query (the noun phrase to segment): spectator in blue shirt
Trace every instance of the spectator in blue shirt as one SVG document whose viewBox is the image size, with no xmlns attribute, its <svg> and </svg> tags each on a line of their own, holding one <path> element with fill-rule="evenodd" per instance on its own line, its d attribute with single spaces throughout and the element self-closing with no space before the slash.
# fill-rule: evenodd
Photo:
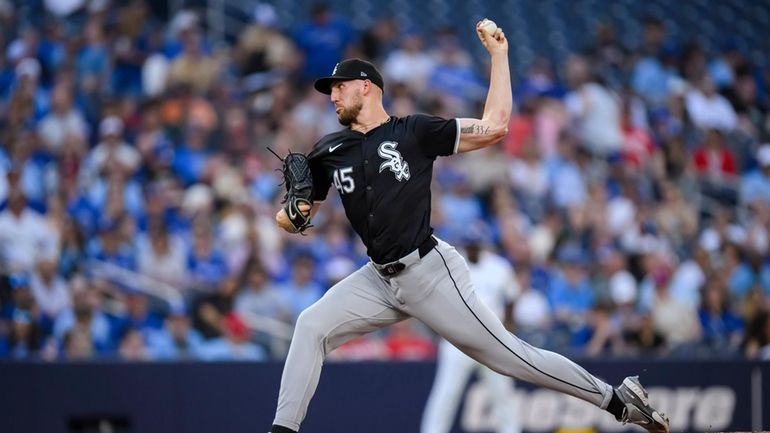
<svg viewBox="0 0 770 433">
<path fill-rule="evenodd" d="M 152 184 L 146 186 L 144 197 L 143 212 L 137 219 L 137 226 L 140 231 L 149 234 L 152 230 L 153 225 L 163 225 L 167 230 L 169 234 L 179 235 L 190 230 L 189 223 L 180 213 L 179 209 L 175 207 L 168 189 L 158 185 Z"/>
<path fill-rule="evenodd" d="M 201 180 L 208 165 L 211 159 L 211 153 L 208 149 L 208 132 L 205 126 L 193 121 L 188 124 L 185 132 L 184 143 L 175 150 L 172 164 L 172 168 L 174 172 L 182 181 L 186 187 Z"/>
<path fill-rule="evenodd" d="M 92 19 L 87 22 L 84 29 L 85 37 L 85 44 L 78 54 L 76 61 L 76 68 L 78 88 L 86 97 L 87 114 L 90 119 L 95 119 L 99 101 L 95 100 L 101 92 L 105 90 L 108 77 L 111 59 L 102 24 L 99 20 Z"/>
<path fill-rule="evenodd" d="M 91 203 L 86 194 L 84 192 L 72 198 L 67 204 L 67 213 L 79 227 L 83 232 L 84 236 L 88 237 L 96 233 L 99 229 L 100 217 L 99 209 Z"/>
<path fill-rule="evenodd" d="M 551 195 L 551 200 L 557 208 L 568 208 L 584 204 L 589 197 L 585 180 L 581 173 L 577 160 L 578 144 L 573 136 L 568 133 L 562 133 L 558 143 L 558 154 L 546 160 L 546 167 Z"/>
<path fill-rule="evenodd" d="M 294 323 L 302 311 L 317 301 L 323 294 L 323 290 L 320 285 L 312 280 L 315 268 L 315 263 L 311 256 L 301 255 L 294 259 L 292 274 L 292 279 L 283 285 L 280 289 L 288 304 Z"/>
<path fill-rule="evenodd" d="M 765 206 L 770 206 L 770 143 L 766 143 L 759 147 L 756 156 L 758 167 L 747 174 L 741 179 L 740 192 L 740 199 L 743 204 L 749 204 L 758 201 L 763 202 Z"/>
<path fill-rule="evenodd" d="M 742 61 L 742 54 L 735 40 L 728 40 L 723 45 L 718 56 L 709 62 L 708 67 L 708 73 L 711 77 L 714 83 L 719 88 L 720 92 L 731 87 L 735 81 L 735 73 L 733 65 L 739 65 Z"/>
<path fill-rule="evenodd" d="M 648 102 L 655 107 L 663 105 L 666 101 L 671 91 L 671 79 L 675 77 L 675 73 L 666 69 L 661 59 L 666 35 L 665 27 L 662 21 L 653 17 L 645 18 L 644 27 L 644 44 L 642 48 L 644 57 L 634 66 L 631 76 L 631 83 L 633 90 L 643 97 Z"/>
<path fill-rule="evenodd" d="M 121 223 L 120 221 L 105 220 L 101 224 L 99 234 L 99 238 L 93 240 L 89 248 L 89 257 L 93 259 L 115 265 L 130 270 L 137 270 L 135 252 L 133 246 L 122 239 L 119 230 Z"/>
<path fill-rule="evenodd" d="M 229 270 L 224 255 L 215 246 L 211 228 L 204 223 L 196 226 L 193 231 L 193 245 L 187 258 L 187 270 L 190 278 L 190 282 L 193 287 L 211 292 L 219 285 L 219 283 L 229 275 Z"/>
<path fill-rule="evenodd" d="M 703 332 L 704 343 L 714 348 L 718 348 L 723 351 L 737 348 L 742 338 L 743 324 L 741 319 L 729 309 L 727 290 L 718 276 L 707 283 L 702 293 L 702 302 L 698 314 Z"/>
<path fill-rule="evenodd" d="M 461 48 L 457 34 L 451 29 L 443 29 L 436 35 L 438 47 L 433 54 L 438 61 L 428 79 L 428 89 L 434 92 L 438 96 L 449 101 L 448 106 L 455 107 L 458 112 L 462 112 L 475 103 L 483 101 L 486 91 L 485 85 L 473 66 L 469 53 Z"/>
<path fill-rule="evenodd" d="M 163 360 L 196 359 L 204 340 L 200 333 L 191 328 L 189 318 L 185 310 L 175 310 L 170 313 L 165 322 L 163 329 L 152 332 L 148 334 L 147 339 L 148 351 L 152 359 Z"/>
<path fill-rule="evenodd" d="M 67 351 L 65 336 L 74 333 L 78 334 L 69 338 L 77 340 L 73 343 L 81 342 L 77 337 L 81 334 L 85 335 L 96 353 L 104 353 L 114 347 L 109 321 L 105 313 L 99 308 L 100 302 L 98 293 L 82 277 L 73 279 L 72 288 L 73 306 L 59 314 L 54 323 L 53 334 L 61 343 Z"/>
<path fill-rule="evenodd" d="M 22 309 L 16 309 L 13 314 L 8 344 L 8 349 L 10 357 L 17 359 L 27 359 L 35 357 L 41 346 L 42 341 L 42 337 L 40 328 L 37 324 L 33 315 L 29 311 Z"/>
<path fill-rule="evenodd" d="M 5 358 L 9 357 L 10 352 L 10 348 L 9 333 L 7 330 L 3 329 L 4 330 L 0 330 L 0 358 Z"/>
<path fill-rule="evenodd" d="M 752 288 L 762 284 L 762 275 L 765 270 L 768 269 L 768 265 L 764 264 L 762 256 L 749 249 L 743 248 L 737 244 L 729 242 L 724 244 L 721 250 L 720 262 L 721 264 L 720 273 L 726 280 L 727 291 L 731 298 L 737 302 L 746 298 Z"/>
<path fill-rule="evenodd" d="M 63 26 L 61 22 L 57 20 L 51 20 L 44 23 L 43 30 L 37 50 L 37 56 L 43 66 L 44 78 L 47 84 L 52 84 L 55 77 L 55 72 L 59 70 L 66 58 L 66 43 L 63 37 Z"/>
<path fill-rule="evenodd" d="M 0 55 L 0 96 L 3 100 L 7 100 L 9 96 L 10 92 L 12 88 L 15 76 L 14 69 L 11 64 L 7 61 L 5 56 Z"/>
<path fill-rule="evenodd" d="M 163 318 L 158 314 L 149 309 L 149 299 L 147 295 L 141 292 L 129 288 L 124 298 L 125 313 L 111 317 L 113 338 L 116 341 L 122 339 L 131 330 L 136 330 L 141 332 L 144 337 L 155 331 L 159 330 L 163 328 Z"/>
<path fill-rule="evenodd" d="M 441 194 L 440 205 L 443 215 L 452 216 L 444 220 L 443 225 L 449 238 L 459 238 L 468 227 L 478 223 L 481 220 L 483 211 L 481 199 L 478 195 L 474 194 L 467 180 L 459 173 L 447 173 L 446 182 L 444 185 L 449 187 L 445 194 Z"/>
<path fill-rule="evenodd" d="M 562 99 L 565 95 L 566 91 L 557 80 L 554 76 L 552 67 L 548 60 L 544 57 L 540 57 L 535 59 L 527 74 L 521 81 L 514 91 L 515 99 L 521 103 L 528 100 L 538 98 L 543 96 L 558 99 Z"/>
<path fill-rule="evenodd" d="M 346 52 L 355 41 L 356 37 L 354 30 L 346 21 L 333 15 L 325 3 L 316 3 L 312 8 L 310 22 L 300 25 L 294 36 L 295 41 L 305 57 L 304 66 L 302 70 L 303 79 L 308 80 L 320 76 L 328 75 L 342 58 L 346 56 Z"/>
<path fill-rule="evenodd" d="M 174 59 L 181 54 L 183 48 L 181 40 L 186 32 L 193 32 L 200 31 L 199 17 L 196 13 L 190 10 L 179 10 L 173 17 L 168 24 L 168 34 L 161 51 L 169 59 Z"/>
<path fill-rule="evenodd" d="M 548 297 L 558 322 L 567 325 L 580 324 L 584 322 L 586 313 L 592 308 L 595 302 L 595 297 L 583 267 L 583 253 L 579 248 L 570 245 L 562 248 L 558 255 L 560 264 L 559 270 L 550 282 L 548 293 Z"/>
<path fill-rule="evenodd" d="M 116 20 L 114 41 L 111 52 L 113 56 L 112 91 L 120 95 L 140 95 L 142 88 L 142 65 L 148 54 L 146 45 L 141 37 L 144 33 L 149 22 L 147 12 L 147 5 L 143 2 L 131 2 L 115 15 Z"/>
</svg>

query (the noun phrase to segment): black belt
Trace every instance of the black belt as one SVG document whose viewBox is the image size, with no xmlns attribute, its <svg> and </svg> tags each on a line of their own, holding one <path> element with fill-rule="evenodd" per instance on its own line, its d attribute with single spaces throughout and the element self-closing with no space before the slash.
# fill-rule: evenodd
<svg viewBox="0 0 770 433">
<path fill-rule="evenodd" d="M 375 267 L 380 274 L 387 277 L 391 277 L 401 272 L 406 268 L 406 264 L 399 262 L 401 261 L 396 261 L 383 265 L 375 265 Z M 430 252 L 438 243 L 432 235 L 419 245 L 418 249 L 419 257 L 422 258 Z"/>
</svg>

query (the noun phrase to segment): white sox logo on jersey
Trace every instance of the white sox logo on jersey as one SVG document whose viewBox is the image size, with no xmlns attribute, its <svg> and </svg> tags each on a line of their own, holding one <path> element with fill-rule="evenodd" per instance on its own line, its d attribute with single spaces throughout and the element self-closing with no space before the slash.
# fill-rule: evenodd
<svg viewBox="0 0 770 433">
<path fill-rule="evenodd" d="M 387 168 L 391 170 L 395 175 L 396 180 L 400 181 L 405 180 L 409 180 L 410 177 L 409 164 L 404 160 L 399 151 L 396 150 L 398 143 L 391 141 L 385 141 L 380 144 L 378 148 L 378 155 L 386 160 L 380 165 L 379 170 L 380 173 Z"/>
</svg>

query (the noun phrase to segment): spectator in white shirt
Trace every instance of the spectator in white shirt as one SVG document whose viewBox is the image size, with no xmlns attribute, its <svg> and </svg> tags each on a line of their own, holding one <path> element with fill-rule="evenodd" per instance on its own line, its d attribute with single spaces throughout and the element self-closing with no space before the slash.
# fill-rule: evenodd
<svg viewBox="0 0 770 433">
<path fill-rule="evenodd" d="M 680 264 L 672 276 L 669 287 L 670 297 L 679 303 L 695 309 L 699 304 L 701 288 L 706 281 L 710 265 L 708 252 L 699 245 L 695 249 L 691 258 L 686 260 Z"/>
<path fill-rule="evenodd" d="M 247 281 L 247 288 L 240 293 L 236 298 L 235 303 L 235 311 L 240 314 L 245 315 L 254 315 L 268 317 L 290 323 L 292 319 L 291 312 L 282 294 L 278 291 L 276 287 L 270 284 L 269 277 L 261 266 L 257 264 L 254 264 L 249 267 Z"/>
<path fill-rule="evenodd" d="M 523 331 L 546 330 L 551 326 L 552 319 L 551 308 L 547 298 L 543 293 L 533 288 L 531 284 L 530 272 L 530 268 L 520 268 L 516 273 L 518 284 L 521 290 L 515 301 L 513 309 L 513 318 L 515 329 L 519 332 Z"/>
<path fill-rule="evenodd" d="M 11 187 L 8 200 L 8 207 L 0 213 L 0 262 L 7 266 L 9 272 L 30 272 L 35 265 L 37 257 L 41 255 L 50 256 L 58 256 L 58 237 L 51 230 L 41 214 L 28 207 L 25 197 L 18 185 L 18 177 L 17 172 L 12 172 L 9 176 Z"/>
<path fill-rule="evenodd" d="M 436 61 L 423 50 L 423 40 L 421 35 L 416 32 L 407 32 L 402 38 L 400 42 L 400 47 L 389 54 L 384 63 L 383 68 L 383 72 L 386 77 L 393 82 L 405 83 L 413 92 L 421 92 L 425 90 L 427 80 L 436 65 Z"/>
<path fill-rule="evenodd" d="M 620 151 L 623 141 L 623 134 L 621 130 L 621 105 L 618 96 L 591 76 L 590 67 L 586 59 L 580 56 L 572 56 L 567 63 L 567 76 L 571 86 L 575 90 L 567 96 L 565 101 L 567 109 L 578 127 L 580 136 L 582 140 L 592 153 L 600 155 L 609 155 Z"/>
<path fill-rule="evenodd" d="M 187 281 L 187 249 L 182 239 L 169 233 L 163 222 L 149 226 L 148 234 L 139 238 L 137 242 L 137 258 L 139 273 L 171 285 L 179 289 L 184 289 Z"/>
<path fill-rule="evenodd" d="M 579 167 L 576 162 L 575 154 L 577 145 L 571 139 L 561 138 L 559 144 L 559 155 L 547 161 L 549 172 L 549 180 L 550 190 L 554 204 L 559 208 L 568 208 L 583 205 L 588 199 L 586 184 Z"/>
<path fill-rule="evenodd" d="M 708 74 L 704 74 L 698 83 L 697 87 L 690 90 L 685 96 L 685 102 L 687 111 L 695 126 L 704 129 L 716 128 L 725 131 L 732 131 L 736 126 L 737 120 L 737 116 L 734 109 L 728 100 L 718 93 L 712 80 Z"/>
<path fill-rule="evenodd" d="M 672 348 L 684 344 L 696 342 L 700 337 L 702 332 L 700 322 L 698 318 L 696 306 L 681 302 L 671 294 L 668 285 L 656 285 L 651 311 L 653 322 L 656 331 L 660 333 L 664 338 L 668 346 Z"/>
<path fill-rule="evenodd" d="M 100 174 L 106 167 L 110 166 L 107 162 L 116 162 L 129 176 L 137 170 L 141 161 L 141 155 L 135 148 L 123 140 L 123 131 L 124 127 L 123 122 L 120 118 L 113 116 L 109 116 L 102 120 L 99 127 L 99 131 L 102 141 L 91 151 L 87 157 L 87 168 L 92 176 Z"/>
<path fill-rule="evenodd" d="M 633 199 L 634 189 L 638 186 L 631 182 L 623 182 L 621 186 L 621 193 L 607 202 L 606 209 L 606 218 L 607 228 L 612 235 L 620 237 L 629 232 L 636 229 L 637 208 Z"/>
<path fill-rule="evenodd" d="M 602 258 L 602 263 L 608 276 L 608 289 L 610 297 L 615 305 L 635 304 L 638 293 L 637 283 L 634 277 L 626 268 L 627 266 L 624 254 L 620 251 L 613 249 L 606 252 Z"/>
<path fill-rule="evenodd" d="M 518 193 L 518 197 L 525 210 L 529 213 L 539 209 L 545 200 L 548 193 L 549 185 L 548 173 L 545 165 L 543 161 L 539 156 L 536 144 L 532 140 L 523 147 L 521 158 L 516 158 L 511 161 L 509 167 L 509 174 L 513 188 Z"/>
<path fill-rule="evenodd" d="M 38 261 L 36 271 L 31 275 L 30 284 L 30 288 L 33 296 L 43 315 L 53 321 L 58 315 L 58 314 L 71 306 L 71 299 L 68 285 L 64 279 L 56 273 L 57 267 L 57 262 L 54 258 L 48 257 L 43 257 Z"/>
<path fill-rule="evenodd" d="M 59 84 L 52 90 L 52 110 L 40 122 L 38 128 L 38 132 L 44 146 L 54 153 L 58 153 L 61 149 L 67 135 L 77 135 L 83 137 L 87 136 L 87 124 L 83 115 L 73 104 L 73 97 L 71 89 L 64 84 Z"/>
</svg>

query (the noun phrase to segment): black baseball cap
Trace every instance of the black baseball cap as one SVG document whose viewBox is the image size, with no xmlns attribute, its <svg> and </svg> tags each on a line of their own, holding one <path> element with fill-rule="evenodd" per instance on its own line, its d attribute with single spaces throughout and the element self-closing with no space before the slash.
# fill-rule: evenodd
<svg viewBox="0 0 770 433">
<path fill-rule="evenodd" d="M 357 58 L 352 58 L 337 63 L 333 71 L 331 76 L 320 78 L 313 83 L 316 90 L 327 95 L 331 94 L 331 85 L 333 81 L 358 80 L 369 80 L 384 91 L 384 82 L 382 76 L 375 66 L 371 63 Z"/>
</svg>

